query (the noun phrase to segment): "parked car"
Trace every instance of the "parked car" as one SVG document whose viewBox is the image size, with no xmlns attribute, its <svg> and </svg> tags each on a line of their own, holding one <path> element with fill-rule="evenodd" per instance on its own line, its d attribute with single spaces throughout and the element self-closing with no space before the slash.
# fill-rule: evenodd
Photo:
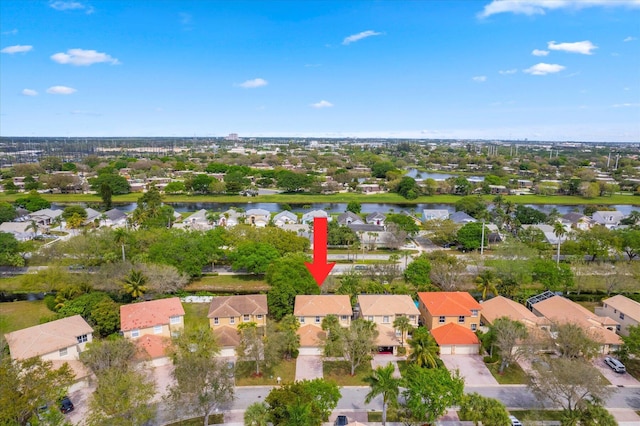
<svg viewBox="0 0 640 426">
<path fill-rule="evenodd" d="M 626 372 L 626 369 L 623 363 L 612 357 L 609 356 L 605 357 L 604 361 L 613 371 L 617 373 L 622 374 Z"/>
<path fill-rule="evenodd" d="M 73 411 L 74 410 L 74 406 L 68 396 L 64 396 L 60 401 L 60 409 L 62 413 L 66 414 Z"/>
<path fill-rule="evenodd" d="M 522 424 L 515 416 L 511 415 L 510 414 L 509 418 L 511 422 L 511 426 L 522 426 Z"/>
<path fill-rule="evenodd" d="M 334 423 L 334 426 L 344 426 L 348 425 L 348 420 L 347 416 L 343 415 L 338 415 Z"/>
</svg>

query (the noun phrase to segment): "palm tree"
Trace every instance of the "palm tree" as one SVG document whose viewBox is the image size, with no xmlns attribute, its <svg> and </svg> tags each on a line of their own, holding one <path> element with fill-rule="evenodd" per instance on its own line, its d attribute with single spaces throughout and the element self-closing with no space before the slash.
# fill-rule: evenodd
<svg viewBox="0 0 640 426">
<path fill-rule="evenodd" d="M 147 279 L 140 270 L 132 269 L 127 277 L 125 278 L 123 286 L 124 291 L 128 294 L 134 299 L 141 298 L 147 290 L 146 283 Z"/>
<path fill-rule="evenodd" d="M 244 414 L 244 424 L 248 426 L 268 426 L 268 409 L 266 405 L 262 402 L 256 402 L 248 406 Z"/>
<path fill-rule="evenodd" d="M 33 235 L 32 234 L 32 238 L 34 238 L 39 230 L 39 227 L 35 220 L 31 220 L 29 225 L 26 228 L 27 231 L 31 230 Z"/>
<path fill-rule="evenodd" d="M 370 389 L 369 393 L 365 396 L 365 403 L 370 403 L 376 396 L 381 395 L 383 400 L 382 415 L 382 425 L 385 426 L 386 424 L 387 406 L 397 403 L 399 393 L 400 379 L 395 377 L 394 378 L 395 369 L 394 364 L 390 363 L 383 367 L 381 366 L 372 371 L 369 375 L 364 378 L 364 381 L 369 385 Z"/>
<path fill-rule="evenodd" d="M 564 226 L 560 221 L 556 221 L 553 225 L 553 231 L 555 235 L 558 239 L 557 246 L 557 266 L 559 266 L 560 256 L 560 249 L 562 237 L 566 235 L 567 232 L 565 227 Z"/>
<path fill-rule="evenodd" d="M 404 316 L 399 316 L 394 320 L 393 324 L 394 328 L 395 328 L 401 332 L 401 344 L 403 348 L 404 346 L 404 340 L 405 334 L 411 330 L 412 326 L 410 322 L 408 317 Z"/>
<path fill-rule="evenodd" d="M 497 285 L 501 284 L 501 280 L 495 276 L 494 272 L 490 270 L 486 270 L 476 277 L 475 281 L 477 285 L 477 290 L 482 292 L 482 300 L 486 300 L 487 293 L 490 292 L 497 297 L 498 294 Z"/>
<path fill-rule="evenodd" d="M 114 241 L 117 245 L 121 245 L 122 253 L 122 257 L 123 263 L 126 259 L 125 252 L 125 242 L 128 236 L 127 231 L 123 228 L 119 228 L 114 231 Z"/>
<path fill-rule="evenodd" d="M 423 327 L 420 327 L 413 331 L 412 338 L 408 341 L 411 351 L 407 361 L 414 363 L 420 367 L 435 368 L 439 365 L 437 363 L 439 348 L 435 340 L 427 329 Z"/>
</svg>

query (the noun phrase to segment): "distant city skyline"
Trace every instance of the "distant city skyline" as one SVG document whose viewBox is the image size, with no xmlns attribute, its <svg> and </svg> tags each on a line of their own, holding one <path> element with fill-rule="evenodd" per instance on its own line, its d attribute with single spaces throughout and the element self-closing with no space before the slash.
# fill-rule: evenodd
<svg viewBox="0 0 640 426">
<path fill-rule="evenodd" d="M 0 136 L 53 137 L 224 137 L 233 133 L 241 137 L 289 137 L 524 140 L 606 142 L 640 142 L 640 0 L 589 0 L 363 1 L 247 1 L 171 0 L 154 2 L 62 0 L 2 0 L 0 8 Z"/>
</svg>

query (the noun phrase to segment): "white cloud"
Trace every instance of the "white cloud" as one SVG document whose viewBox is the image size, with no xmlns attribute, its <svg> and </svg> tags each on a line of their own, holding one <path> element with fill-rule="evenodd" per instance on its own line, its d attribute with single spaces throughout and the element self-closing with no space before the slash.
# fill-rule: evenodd
<svg viewBox="0 0 640 426">
<path fill-rule="evenodd" d="M 51 56 L 51 59 L 56 62 L 62 64 L 69 64 L 77 66 L 88 66 L 97 63 L 109 63 L 113 65 L 121 64 L 118 60 L 105 53 L 95 51 L 95 50 L 74 49 L 70 49 L 65 53 L 57 53 Z"/>
<path fill-rule="evenodd" d="M 628 42 L 632 41 L 637 40 L 637 38 L 632 36 L 630 36 L 626 37 L 623 41 L 624 42 Z"/>
<path fill-rule="evenodd" d="M 94 12 L 94 8 L 92 6 L 84 4 L 80 2 L 74 1 L 64 1 L 58 0 L 56 1 L 52 0 L 49 2 L 49 6 L 54 9 L 60 11 L 76 10 L 80 10 L 85 11 L 86 14 L 90 14 Z"/>
<path fill-rule="evenodd" d="M 592 54 L 592 50 L 597 49 L 597 46 L 593 45 L 590 41 L 586 40 L 586 41 L 575 42 L 571 43 L 557 43 L 553 41 L 548 42 L 548 49 L 553 50 L 590 55 Z"/>
<path fill-rule="evenodd" d="M 611 7 L 622 6 L 631 8 L 640 7 L 640 0 L 493 0 L 488 4 L 484 8 L 477 16 L 480 18 L 485 18 L 496 14 L 505 13 L 509 13 L 529 15 L 543 15 L 548 11 L 563 9 L 573 9 L 575 10 L 590 7 L 602 6 L 603 7 Z"/>
<path fill-rule="evenodd" d="M 539 63 L 529 68 L 522 71 L 533 75 L 545 75 L 559 72 L 565 69 L 566 67 L 561 65 L 555 64 Z"/>
<path fill-rule="evenodd" d="M 317 109 L 333 107 L 333 104 L 325 100 L 324 100 L 319 101 L 319 102 L 311 104 L 310 106 Z"/>
<path fill-rule="evenodd" d="M 549 51 L 538 49 L 534 49 L 531 53 L 532 55 L 537 56 L 547 56 L 549 53 Z"/>
<path fill-rule="evenodd" d="M 620 104 L 615 104 L 611 106 L 614 108 L 621 108 L 636 107 L 640 107 L 640 103 L 624 103 Z"/>
<path fill-rule="evenodd" d="M 473 79 L 472 80 L 476 82 L 486 82 L 487 78 L 486 76 L 475 76 L 471 78 Z"/>
<path fill-rule="evenodd" d="M 50 94 L 63 95 L 69 95 L 75 93 L 77 90 L 73 88 L 65 86 L 52 86 L 47 89 L 46 92 Z"/>
<path fill-rule="evenodd" d="M 34 47 L 30 45 L 13 45 L 15 46 L 10 46 L 6 47 L 1 50 L 0 51 L 2 53 L 12 54 L 19 53 L 25 53 L 31 51 Z"/>
<path fill-rule="evenodd" d="M 39 95 L 38 94 L 38 92 L 32 89 L 23 89 L 21 93 L 25 96 L 31 96 L 31 97 Z"/>
<path fill-rule="evenodd" d="M 507 70 L 498 70 L 499 74 L 504 75 L 509 75 L 517 73 L 517 69 L 509 69 Z"/>
<path fill-rule="evenodd" d="M 383 33 L 372 31 L 374 30 L 368 30 L 355 34 L 351 35 L 345 38 L 342 43 L 343 45 L 347 45 L 369 37 L 381 35 Z"/>
<path fill-rule="evenodd" d="M 267 81 L 261 78 L 254 78 L 256 79 L 248 80 L 246 81 L 237 85 L 238 86 L 244 88 L 256 88 L 265 86 L 269 83 Z"/>
<path fill-rule="evenodd" d="M 5 31 L 0 34 L 4 35 L 15 35 L 19 32 L 18 31 L 17 29 L 13 29 L 11 30 Z"/>
</svg>

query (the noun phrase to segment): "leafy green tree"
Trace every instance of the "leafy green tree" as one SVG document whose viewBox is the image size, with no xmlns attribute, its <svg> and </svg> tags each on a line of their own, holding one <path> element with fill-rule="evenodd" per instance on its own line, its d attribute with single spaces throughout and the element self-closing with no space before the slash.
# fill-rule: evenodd
<svg viewBox="0 0 640 426">
<path fill-rule="evenodd" d="M 400 181 L 397 186 L 396 190 L 398 194 L 405 198 L 410 200 L 415 199 L 419 196 L 421 192 L 420 188 L 414 178 L 404 176 Z"/>
<path fill-rule="evenodd" d="M 463 396 L 461 401 L 459 414 L 462 419 L 473 421 L 476 426 L 481 422 L 485 426 L 501 426 L 510 424 L 509 414 L 505 406 L 497 399 L 486 397 L 474 392 Z"/>
<path fill-rule="evenodd" d="M 137 299 L 141 298 L 147 290 L 147 279 L 141 271 L 133 269 L 124 280 L 123 285 L 123 289 L 126 294 L 130 295 L 133 299 Z"/>
<path fill-rule="evenodd" d="M 609 254 L 609 250 L 614 246 L 615 242 L 614 235 L 610 230 L 603 226 L 595 226 L 589 230 L 581 231 L 577 231 L 576 236 L 576 241 L 581 252 L 587 255 L 591 256 L 591 262 L 595 261 L 598 258 L 605 258 Z"/>
<path fill-rule="evenodd" d="M 83 220 L 87 218 L 87 214 L 86 209 L 79 205 L 72 205 L 70 206 L 65 207 L 61 215 L 62 218 L 68 221 L 73 215 L 77 215 L 81 217 Z"/>
<path fill-rule="evenodd" d="M 244 424 L 248 426 L 268 426 L 269 410 L 267 406 L 264 402 L 255 402 L 248 406 L 244 414 Z"/>
<path fill-rule="evenodd" d="M 365 403 L 370 403 L 373 399 L 379 395 L 381 395 L 383 400 L 382 415 L 382 426 L 386 426 L 387 411 L 387 407 L 397 404 L 400 388 L 400 379 L 395 377 L 394 378 L 395 370 L 394 364 L 390 363 L 385 366 L 381 366 L 372 371 L 369 375 L 364 378 L 365 383 L 369 384 L 370 390 L 365 398 Z"/>
<path fill-rule="evenodd" d="M 234 251 L 229 254 L 229 258 L 232 263 L 232 269 L 237 270 L 242 269 L 254 274 L 264 274 L 271 263 L 280 257 L 280 253 L 270 244 L 264 243 L 247 242 L 242 244 Z"/>
<path fill-rule="evenodd" d="M 118 331 L 120 326 L 120 320 L 119 307 L 106 292 L 91 292 L 77 296 L 79 290 L 68 300 L 63 300 L 57 314 L 61 317 L 67 317 L 75 315 L 80 315 L 94 327 L 94 331 L 100 336 L 105 337 Z"/>
<path fill-rule="evenodd" d="M 221 361 L 217 359 L 219 347 L 210 328 L 205 326 L 185 330 L 174 342 L 174 349 L 172 356 L 175 368 L 173 372 L 174 384 L 169 388 L 168 397 L 171 406 L 176 413 L 190 414 L 195 412 L 204 417 L 204 425 L 208 425 L 210 415 L 216 410 L 230 403 L 234 398 L 235 394 L 233 378 L 229 371 Z"/>
<path fill-rule="evenodd" d="M 104 202 L 104 196 L 107 190 L 106 187 L 110 189 L 112 195 L 118 195 L 130 193 L 130 186 L 126 178 L 115 173 L 108 172 L 106 173 L 99 173 L 97 177 L 89 179 L 90 188 L 100 194 Z M 103 189 L 103 185 L 107 186 Z"/>
<path fill-rule="evenodd" d="M 371 168 L 371 172 L 373 177 L 380 178 L 386 178 L 388 172 L 396 170 L 396 169 L 392 162 L 388 161 L 381 161 L 374 164 Z"/>
<path fill-rule="evenodd" d="M 407 215 L 403 214 L 388 214 L 384 222 L 388 224 L 394 223 L 395 224 L 409 235 L 412 236 L 416 235 L 420 230 L 419 226 L 413 218 Z"/>
<path fill-rule="evenodd" d="M 106 182 L 101 182 L 98 192 L 103 202 L 105 210 L 111 210 L 113 205 L 112 201 L 113 193 L 113 189 L 111 185 Z"/>
<path fill-rule="evenodd" d="M 532 224 L 545 223 L 547 219 L 547 215 L 540 211 L 534 208 L 523 205 L 517 205 L 515 212 L 515 218 L 522 224 Z"/>
<path fill-rule="evenodd" d="M 283 354 L 286 360 L 297 357 L 298 352 L 300 345 L 300 336 L 296 333 L 300 326 L 298 318 L 292 314 L 284 316 L 278 325 L 277 330 L 281 334 Z M 270 335 L 267 339 L 271 339 Z"/>
<path fill-rule="evenodd" d="M 147 251 L 148 261 L 155 263 L 159 263 L 173 266 L 179 271 L 193 277 L 201 276 L 203 267 L 212 263 L 212 260 L 223 258 L 224 252 L 220 247 L 227 245 L 225 239 L 225 229 L 218 228 L 204 234 L 196 231 L 191 232 L 174 229 L 155 233 L 155 240 L 149 246 Z"/>
<path fill-rule="evenodd" d="M 485 201 L 481 197 L 477 196 L 465 196 L 459 200 L 455 203 L 455 207 L 456 211 L 462 211 L 466 213 L 475 218 L 481 218 L 485 213 L 487 207 Z"/>
<path fill-rule="evenodd" d="M 367 321 L 359 318 L 351 321 L 349 328 L 340 328 L 339 339 L 341 347 L 341 353 L 345 360 L 349 362 L 351 369 L 351 376 L 355 375 L 356 368 L 371 358 L 371 353 L 376 347 L 375 343 L 378 333 L 376 326 L 373 322 Z"/>
<path fill-rule="evenodd" d="M 433 368 L 437 368 L 438 364 L 438 360 L 439 348 L 435 340 L 429 331 L 424 327 L 417 327 L 412 334 L 412 338 L 408 340 L 410 351 L 408 358 L 408 361 L 419 367 Z"/>
<path fill-rule="evenodd" d="M 636 356 L 640 356 L 640 324 L 635 326 L 629 326 L 627 330 L 629 335 L 620 335 L 624 343 L 624 346 L 627 352 Z"/>
<path fill-rule="evenodd" d="M 134 364 L 137 351 L 135 344 L 130 340 L 119 336 L 114 338 L 99 340 L 95 340 L 87 344 L 86 350 L 80 354 L 80 359 L 86 367 L 88 367 L 96 376 L 100 376 L 105 372 L 113 368 L 129 369 L 134 368 Z"/>
<path fill-rule="evenodd" d="M 466 271 L 466 264 L 457 256 L 448 254 L 444 251 L 439 250 L 428 253 L 426 256 L 431 265 L 430 277 L 432 282 L 443 291 L 455 291 L 460 287 L 464 279 L 463 273 Z"/>
<path fill-rule="evenodd" d="M 17 213 L 14 207 L 10 204 L 6 202 L 0 202 L 0 223 L 12 221 L 17 215 Z"/>
<path fill-rule="evenodd" d="M 152 186 L 145 194 L 138 198 L 137 205 L 131 216 L 131 220 L 139 227 L 144 229 L 155 228 L 169 227 L 173 220 L 173 208 L 169 206 L 163 205 L 161 195 L 156 187 Z"/>
<path fill-rule="evenodd" d="M 268 406 L 270 420 L 274 426 L 288 426 L 292 425 L 307 426 L 319 426 L 328 418 L 340 399 L 340 392 L 338 386 L 332 382 L 328 382 L 323 379 L 297 381 L 297 382 L 273 388 L 265 399 Z"/>
<path fill-rule="evenodd" d="M 459 244 L 463 250 L 476 250 L 481 247 L 482 233 L 483 224 L 479 222 L 472 223 L 468 223 L 458 230 L 457 235 L 457 240 Z M 485 232 L 485 240 L 484 244 L 487 245 L 488 241 L 488 232 Z"/>
<path fill-rule="evenodd" d="M 413 327 L 408 317 L 403 315 L 395 318 L 393 325 L 395 329 L 400 331 L 401 335 L 401 346 L 404 347 L 405 335 L 413 329 Z"/>
<path fill-rule="evenodd" d="M 175 194 L 182 193 L 186 191 L 186 187 L 184 183 L 179 181 L 174 181 L 169 183 L 168 183 L 164 189 L 165 193 L 171 194 Z"/>
<path fill-rule="evenodd" d="M 594 340 L 594 336 L 590 335 L 577 323 L 556 323 L 551 325 L 554 332 L 554 337 L 552 343 L 556 347 L 562 358 L 575 359 L 592 359 L 598 352 L 600 345 Z"/>
<path fill-rule="evenodd" d="M 342 355 L 342 341 L 341 328 L 338 317 L 333 314 L 328 314 L 323 319 L 321 325 L 322 329 L 327 333 L 324 342 L 324 348 L 323 352 L 326 357 L 336 357 Z"/>
<path fill-rule="evenodd" d="M 527 337 L 527 330 L 523 323 L 509 319 L 508 317 L 502 317 L 495 320 L 490 327 L 490 332 L 493 333 L 494 339 L 493 343 L 498 349 L 501 359 L 501 364 L 499 368 L 499 373 L 503 373 L 508 366 L 516 362 L 521 355 L 522 351 L 518 349 L 518 344 Z"/>
<path fill-rule="evenodd" d="M 420 256 L 409 264 L 406 268 L 404 272 L 404 276 L 407 281 L 412 284 L 420 288 L 422 288 L 430 283 L 430 278 L 431 264 L 427 258 L 423 256 Z"/>
<path fill-rule="evenodd" d="M 458 405 L 463 395 L 464 381 L 457 372 L 452 375 L 447 369 L 441 368 L 425 369 L 414 365 L 409 368 L 404 384 L 405 389 L 402 393 L 404 397 L 407 416 L 412 420 L 434 424 L 451 406 Z"/>
<path fill-rule="evenodd" d="M 73 383 L 74 375 L 67 363 L 58 369 L 54 369 L 51 361 L 45 361 L 38 357 L 34 357 L 24 360 L 14 360 L 4 353 L 0 353 L 0 424 L 7 425 L 25 425 L 31 422 L 37 422 L 37 408 L 57 400 L 66 393 L 69 386 Z"/>
<path fill-rule="evenodd" d="M 261 329 L 260 330 L 255 322 L 243 322 L 237 326 L 238 335 L 240 336 L 240 341 L 237 352 L 241 359 L 245 359 L 255 363 L 255 376 L 261 376 L 261 365 L 266 359 L 264 336 Z"/>
<path fill-rule="evenodd" d="M 355 214 L 360 214 L 361 212 L 361 203 L 356 201 L 351 201 L 347 204 L 346 211 L 351 212 Z"/>
<path fill-rule="evenodd" d="M 475 282 L 477 286 L 477 290 L 481 292 L 482 300 L 486 300 L 487 293 L 491 293 L 495 296 L 499 295 L 498 294 L 497 286 L 502 282 L 491 269 L 487 269 L 475 278 Z"/>
<path fill-rule="evenodd" d="M 473 190 L 473 186 L 464 176 L 458 176 L 460 177 L 451 178 L 453 185 L 454 193 L 460 195 L 469 196 Z M 473 216 L 471 213 L 467 212 L 469 214 Z M 457 206 L 456 209 L 458 211 Z"/>
<path fill-rule="evenodd" d="M 570 266 L 564 263 L 559 265 L 548 259 L 536 259 L 533 264 L 532 276 L 534 280 L 543 284 L 546 290 L 555 291 L 562 290 L 566 291 L 574 286 L 574 276 Z"/>
<path fill-rule="evenodd" d="M 623 228 L 615 231 L 614 233 L 618 239 L 620 249 L 627 255 L 630 262 L 636 257 L 640 254 L 640 228 Z"/>
<path fill-rule="evenodd" d="M 209 186 L 211 183 L 213 178 L 205 174 L 197 174 L 193 176 L 185 182 L 185 187 L 190 190 L 196 193 L 204 194 L 208 193 Z"/>
<path fill-rule="evenodd" d="M 27 196 L 18 198 L 14 202 L 14 206 L 24 208 L 29 211 L 32 212 L 52 207 L 51 206 L 51 203 L 38 194 L 36 191 L 31 191 Z"/>
<path fill-rule="evenodd" d="M 309 261 L 308 257 L 301 254 L 292 253 L 284 256 L 276 260 L 269 266 L 265 275 L 265 279 L 271 288 L 267 295 L 269 312 L 277 321 L 288 314 L 292 314 L 296 295 L 301 294 L 320 294 L 320 289 L 304 264 L 305 261 Z"/>
<path fill-rule="evenodd" d="M 16 239 L 13 234 L 2 232 L 0 232 L 0 265 L 5 266 L 24 266 L 24 258 L 20 255 L 21 245 Z"/>
<path fill-rule="evenodd" d="M 293 172 L 288 170 L 282 170 L 276 173 L 276 179 L 278 187 L 282 188 L 286 192 L 297 192 L 309 187 L 313 181 L 312 177 L 306 174 L 297 172 Z"/>
</svg>

